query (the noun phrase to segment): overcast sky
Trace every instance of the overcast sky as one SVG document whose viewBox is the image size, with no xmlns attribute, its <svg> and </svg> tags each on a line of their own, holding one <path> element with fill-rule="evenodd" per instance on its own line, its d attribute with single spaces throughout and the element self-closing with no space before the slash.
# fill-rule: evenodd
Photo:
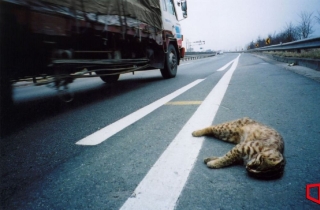
<svg viewBox="0 0 320 210">
<path fill-rule="evenodd" d="M 187 0 L 188 8 L 188 18 L 180 22 L 182 27 L 182 32 L 184 36 L 184 40 L 188 39 L 191 42 L 201 40 L 205 41 L 205 45 L 201 46 L 205 50 L 209 49 L 216 50 L 232 50 L 244 48 L 249 42 L 257 40 L 258 36 L 262 38 L 266 38 L 268 34 L 278 33 L 283 30 L 288 23 L 292 22 L 295 26 L 300 20 L 299 16 L 302 11 L 311 12 L 316 16 L 320 10 L 320 0 Z M 313 28 L 316 31 L 311 36 L 320 36 L 320 25 L 315 20 Z M 199 50 L 200 46 L 193 46 L 195 50 Z"/>
</svg>

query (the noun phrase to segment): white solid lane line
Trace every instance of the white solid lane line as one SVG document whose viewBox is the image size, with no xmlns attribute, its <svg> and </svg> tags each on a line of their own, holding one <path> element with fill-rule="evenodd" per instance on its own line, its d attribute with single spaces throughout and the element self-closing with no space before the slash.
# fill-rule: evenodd
<svg viewBox="0 0 320 210">
<path fill-rule="evenodd" d="M 190 172 L 193 168 L 194 164 L 202 145 L 204 138 L 195 138 L 191 136 L 192 131 L 198 129 L 211 125 L 227 89 L 233 73 L 237 66 L 240 54 L 234 61 L 232 66 L 224 75 L 202 103 L 193 115 L 153 166 L 137 187 L 131 197 L 127 199 L 127 200 L 121 208 L 121 210 L 161 209 L 166 210 L 174 209 L 177 201 L 186 182 Z"/>
<path fill-rule="evenodd" d="M 165 104 L 186 91 L 195 86 L 204 80 L 205 79 L 199 79 L 187 85 L 168 95 L 142 108 L 111 124 L 86 137 L 75 143 L 78 145 L 85 145 L 90 146 L 97 145 L 101 143 L 120 131 L 147 115 L 161 106 Z"/>
<path fill-rule="evenodd" d="M 224 70 L 236 60 L 237 59 L 235 59 L 231 61 L 216 71 L 223 71 Z"/>
</svg>

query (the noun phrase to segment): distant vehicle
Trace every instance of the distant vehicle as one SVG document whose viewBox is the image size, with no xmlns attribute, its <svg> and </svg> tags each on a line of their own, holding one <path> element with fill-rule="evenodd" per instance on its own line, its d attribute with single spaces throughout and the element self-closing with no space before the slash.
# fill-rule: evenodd
<svg viewBox="0 0 320 210">
<path fill-rule="evenodd" d="M 222 50 L 218 50 L 217 53 L 217 55 L 222 54 L 223 54 L 223 51 Z"/>
</svg>

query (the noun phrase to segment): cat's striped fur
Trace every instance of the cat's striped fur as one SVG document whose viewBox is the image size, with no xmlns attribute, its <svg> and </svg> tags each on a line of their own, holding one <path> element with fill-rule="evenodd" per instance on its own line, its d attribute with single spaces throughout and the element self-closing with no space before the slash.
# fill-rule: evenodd
<svg viewBox="0 0 320 210">
<path fill-rule="evenodd" d="M 277 131 L 267 126 L 246 117 L 244 118 L 212 126 L 199 130 L 193 132 L 192 135 L 196 137 L 207 135 L 210 135 L 218 139 L 236 144 L 236 146 L 222 157 L 210 157 L 205 159 L 204 161 L 209 168 L 221 168 L 243 160 L 249 173 L 258 177 L 267 177 L 281 176 L 283 172 L 285 164 L 285 160 L 283 156 L 284 146 L 283 138 L 281 136 Z"/>
</svg>

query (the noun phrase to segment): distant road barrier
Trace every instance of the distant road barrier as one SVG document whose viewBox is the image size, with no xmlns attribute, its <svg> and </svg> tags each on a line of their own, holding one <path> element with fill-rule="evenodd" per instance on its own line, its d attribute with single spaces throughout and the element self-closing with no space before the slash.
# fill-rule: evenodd
<svg viewBox="0 0 320 210">
<path fill-rule="evenodd" d="M 286 43 L 282 43 L 274 45 L 257 48 L 247 50 L 239 51 L 229 51 L 232 52 L 238 53 L 241 52 L 250 52 L 269 51 L 279 51 L 292 50 L 296 50 L 299 52 L 304 49 L 319 48 L 320 48 L 320 37 L 314 37 L 316 38 L 312 38 L 295 41 Z"/>
<path fill-rule="evenodd" d="M 248 50 L 246 50 L 250 52 L 255 51 L 274 51 L 293 50 L 300 50 L 314 48 L 320 48 L 320 37 L 315 37 L 317 38 L 312 38 L 301 40 L 291 42 L 280 44 L 274 45 L 258 48 Z"/>
<path fill-rule="evenodd" d="M 258 48 L 242 51 L 240 52 L 246 52 L 250 53 L 253 52 L 274 51 L 285 51 L 289 50 L 291 51 L 295 51 L 299 53 L 303 50 L 307 49 L 318 48 L 320 49 L 320 37 L 315 37 L 317 38 L 312 38 L 301 40 L 286 43 L 274 45 Z M 315 70 L 320 71 L 320 60 L 318 59 L 306 58 L 286 57 L 273 55 L 267 55 L 270 57 L 274 59 L 275 60 L 288 63 L 293 63 L 297 65 L 304 66 Z"/>
<path fill-rule="evenodd" d="M 180 60 L 183 61 L 193 60 L 209 57 L 215 56 L 217 54 L 214 52 L 207 53 L 195 52 L 186 52 L 186 53 L 185 57 Z"/>
</svg>

